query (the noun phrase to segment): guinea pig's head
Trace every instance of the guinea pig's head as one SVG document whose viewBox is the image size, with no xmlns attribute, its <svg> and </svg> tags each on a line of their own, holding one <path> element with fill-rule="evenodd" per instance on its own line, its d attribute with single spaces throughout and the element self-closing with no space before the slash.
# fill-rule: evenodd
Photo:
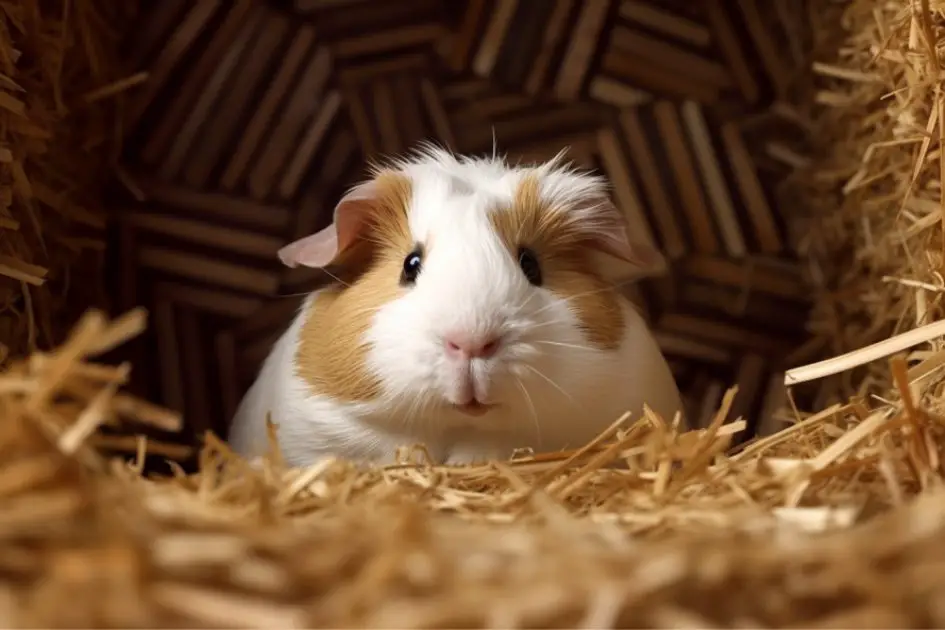
<svg viewBox="0 0 945 630">
<path fill-rule="evenodd" d="M 632 237 L 623 215 L 608 198 L 603 179 L 568 168 L 557 159 L 534 166 L 511 166 L 498 158 L 458 158 L 440 149 L 429 149 L 376 171 L 371 179 L 356 187 L 337 204 L 332 225 L 279 251 L 284 264 L 316 267 L 357 265 L 352 281 L 321 301 L 324 318 L 311 318 L 302 340 L 300 358 L 319 391 L 353 402 L 373 402 L 411 412 L 410 422 L 444 417 L 488 426 L 491 418 L 510 418 L 500 410 L 534 410 L 536 389 L 568 386 L 561 380 L 597 355 L 614 351 L 623 339 L 626 323 L 618 292 L 607 278 L 608 265 L 630 265 L 641 275 L 661 269 L 663 257 L 649 245 Z"/>
</svg>

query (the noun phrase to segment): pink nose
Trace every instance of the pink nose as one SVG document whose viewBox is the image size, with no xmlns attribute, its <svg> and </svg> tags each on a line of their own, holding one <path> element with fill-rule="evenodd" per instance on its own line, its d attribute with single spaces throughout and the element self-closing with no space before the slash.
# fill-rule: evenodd
<svg viewBox="0 0 945 630">
<path fill-rule="evenodd" d="M 500 341 L 498 337 L 475 337 L 463 334 L 452 334 L 445 337 L 444 342 L 447 353 L 450 357 L 466 360 L 474 358 L 487 358 L 492 356 L 498 350 Z"/>
</svg>

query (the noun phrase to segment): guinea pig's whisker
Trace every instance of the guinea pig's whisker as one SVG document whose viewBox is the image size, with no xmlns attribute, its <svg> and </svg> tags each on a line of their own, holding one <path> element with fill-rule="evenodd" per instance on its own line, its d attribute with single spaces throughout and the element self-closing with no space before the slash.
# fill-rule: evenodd
<svg viewBox="0 0 945 630">
<path fill-rule="evenodd" d="M 324 269 L 321 269 L 324 273 L 346 288 L 350 288 L 351 285 L 343 281 L 342 279 L 328 271 Z"/>
<path fill-rule="evenodd" d="M 536 292 L 532 292 L 527 299 L 523 302 L 513 311 L 512 316 L 516 315 L 522 311 L 538 293 Z"/>
<path fill-rule="evenodd" d="M 566 303 L 579 298 L 608 291 L 613 290 L 612 286 L 607 286 L 596 289 L 579 293 L 565 297 L 560 297 L 551 303 L 543 307 L 531 315 L 537 315 L 561 303 Z"/>
<path fill-rule="evenodd" d="M 573 404 L 577 407 L 580 407 L 571 395 L 570 395 L 556 383 L 551 379 L 533 366 L 526 363 L 525 366 L 547 382 L 555 388 L 561 393 Z"/>
<path fill-rule="evenodd" d="M 311 294 L 311 292 L 301 292 L 297 293 L 287 294 L 275 296 L 277 298 L 281 299 L 307 296 Z"/>
<path fill-rule="evenodd" d="M 530 331 L 547 326 L 553 325 L 566 324 L 568 320 L 562 319 L 556 319 L 523 326 L 525 330 Z"/>
<path fill-rule="evenodd" d="M 526 388 L 519 377 L 515 376 L 515 380 L 522 392 L 524 396 L 531 413 L 532 422 L 536 432 L 536 437 L 538 441 L 538 446 L 540 447 L 543 441 L 540 423 L 538 419 L 537 411 L 529 394 Z"/>
<path fill-rule="evenodd" d="M 534 340 L 533 343 L 545 345 L 560 346 L 560 347 L 571 348 L 579 350 L 589 351 L 593 351 L 594 349 L 588 346 L 545 340 Z"/>
<path fill-rule="evenodd" d="M 409 404 L 406 416 L 406 423 L 409 425 L 414 425 L 425 416 L 424 412 L 429 403 L 429 399 L 426 390 L 422 390 L 417 396 L 414 396 Z"/>
</svg>

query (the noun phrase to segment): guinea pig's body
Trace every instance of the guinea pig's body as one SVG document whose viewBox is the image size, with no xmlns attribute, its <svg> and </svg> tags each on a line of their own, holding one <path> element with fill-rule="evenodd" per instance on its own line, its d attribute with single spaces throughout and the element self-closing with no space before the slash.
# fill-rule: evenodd
<svg viewBox="0 0 945 630">
<path fill-rule="evenodd" d="M 344 266 L 352 280 L 312 293 L 269 355 L 231 423 L 230 444 L 239 452 L 252 457 L 266 450 L 266 414 L 276 423 L 280 449 L 290 465 L 306 465 L 327 454 L 376 463 L 390 463 L 398 447 L 422 442 L 435 460 L 450 463 L 506 458 L 518 447 L 546 451 L 580 447 L 627 411 L 639 416 L 645 403 L 669 422 L 683 408 L 672 374 L 641 316 L 608 280 L 598 253 L 629 261 L 644 272 L 662 264 L 661 256 L 627 237 L 620 213 L 608 202 L 599 179 L 550 163 L 534 167 L 510 167 L 498 159 L 460 160 L 443 151 L 433 150 L 381 172 L 340 201 L 332 227 L 285 247 L 279 255 L 287 265 Z"/>
</svg>

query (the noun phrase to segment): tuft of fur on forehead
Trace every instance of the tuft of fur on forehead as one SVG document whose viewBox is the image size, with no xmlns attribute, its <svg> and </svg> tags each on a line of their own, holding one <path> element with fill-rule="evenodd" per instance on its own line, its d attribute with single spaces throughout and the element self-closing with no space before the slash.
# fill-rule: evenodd
<svg viewBox="0 0 945 630">
<path fill-rule="evenodd" d="M 403 291 L 397 281 L 402 269 L 403 259 L 414 246 L 408 223 L 408 213 L 412 192 L 411 180 L 401 173 L 387 170 L 375 174 L 378 194 L 372 201 L 372 221 L 356 256 L 365 258 L 364 269 L 359 271 L 357 280 L 346 287 L 336 286 L 319 293 L 306 314 L 296 355 L 296 372 L 311 388 L 313 394 L 327 395 L 337 400 L 349 402 L 368 401 L 378 398 L 382 392 L 379 379 L 366 369 L 367 346 L 365 339 L 373 315 L 380 306 L 397 298 Z"/>
<path fill-rule="evenodd" d="M 472 187 L 490 189 L 517 182 L 530 173 L 541 181 L 543 195 L 563 206 L 569 206 L 583 199 L 605 196 L 607 192 L 607 183 L 604 178 L 578 171 L 565 161 L 566 149 L 560 152 L 550 160 L 536 165 L 510 165 L 504 157 L 494 153 L 490 156 L 457 155 L 432 143 L 420 143 L 418 149 L 406 156 L 392 159 L 388 164 L 376 164 L 371 167 L 373 173 L 382 173 L 390 169 L 413 175 L 432 174 L 448 177 L 457 187 Z"/>
<path fill-rule="evenodd" d="M 499 237 L 512 255 L 517 257 L 520 246 L 529 248 L 536 254 L 543 272 L 544 286 L 565 300 L 577 317 L 589 342 L 602 349 L 617 349 L 624 335 L 624 316 L 621 306 L 622 297 L 613 285 L 605 280 L 595 265 L 587 240 L 588 226 L 581 223 L 590 220 L 574 208 L 601 194 L 601 185 L 592 178 L 584 182 L 579 175 L 567 173 L 560 179 L 554 179 L 555 169 L 540 167 L 524 175 L 518 185 L 513 202 L 508 208 L 497 208 L 490 218 Z M 574 187 L 567 185 L 571 178 L 575 178 Z"/>
</svg>

